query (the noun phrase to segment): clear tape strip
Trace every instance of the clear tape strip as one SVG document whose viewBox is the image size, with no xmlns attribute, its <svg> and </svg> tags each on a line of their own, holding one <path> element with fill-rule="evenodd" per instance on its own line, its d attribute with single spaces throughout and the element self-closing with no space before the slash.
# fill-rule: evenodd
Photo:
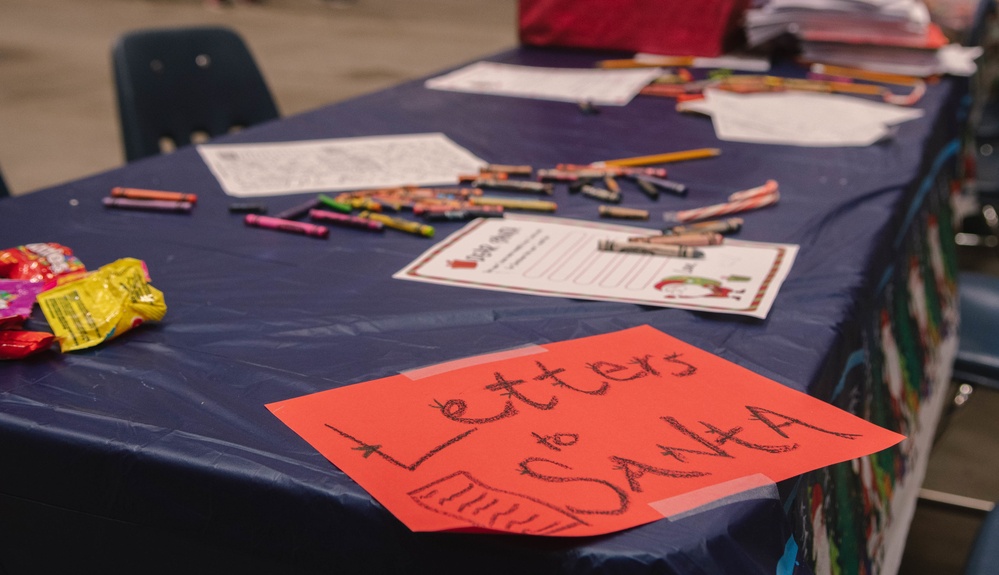
<svg viewBox="0 0 999 575">
<path fill-rule="evenodd" d="M 672 519 L 679 519 L 740 501 L 767 499 L 779 500 L 779 495 L 775 481 L 762 474 L 753 474 L 699 489 L 680 495 L 649 503 L 651 507 L 666 517 Z"/>
<path fill-rule="evenodd" d="M 417 380 L 468 367 L 477 365 L 547 352 L 547 348 L 537 345 L 530 345 L 477 356 L 472 356 L 443 363 L 431 365 L 401 372 L 401 375 L 413 380 Z"/>
</svg>

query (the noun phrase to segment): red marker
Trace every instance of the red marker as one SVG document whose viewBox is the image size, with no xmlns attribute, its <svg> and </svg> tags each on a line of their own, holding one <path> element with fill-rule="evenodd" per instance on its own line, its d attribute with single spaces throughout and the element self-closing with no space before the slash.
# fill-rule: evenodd
<svg viewBox="0 0 999 575">
<path fill-rule="evenodd" d="M 310 236 L 324 239 L 328 237 L 330 231 L 326 227 L 313 224 L 253 214 L 247 214 L 244 219 L 244 223 L 249 226 L 264 228 Z"/>
</svg>

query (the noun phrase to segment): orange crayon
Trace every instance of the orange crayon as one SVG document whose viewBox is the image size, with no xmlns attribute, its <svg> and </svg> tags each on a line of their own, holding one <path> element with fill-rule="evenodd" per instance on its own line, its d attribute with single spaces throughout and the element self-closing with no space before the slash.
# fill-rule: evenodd
<svg viewBox="0 0 999 575">
<path fill-rule="evenodd" d="M 110 195 L 114 197 L 145 200 L 161 200 L 196 203 L 197 199 L 197 194 L 178 192 L 120 187 L 115 187 L 111 189 Z"/>
</svg>

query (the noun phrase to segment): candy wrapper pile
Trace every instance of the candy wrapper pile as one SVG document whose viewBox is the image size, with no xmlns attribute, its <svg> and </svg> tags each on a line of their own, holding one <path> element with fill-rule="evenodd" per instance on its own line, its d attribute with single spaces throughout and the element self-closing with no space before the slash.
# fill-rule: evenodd
<svg viewBox="0 0 999 575">
<path fill-rule="evenodd" d="M 35 243 L 0 250 L 0 360 L 21 359 L 48 349 L 57 341 L 63 352 L 86 349 L 116 337 L 146 322 L 162 320 L 167 310 L 162 292 L 151 286 L 148 271 L 142 261 L 129 258 L 120 259 L 90 273 L 69 248 L 56 243 Z M 47 321 L 52 333 L 27 328 L 36 302 Z"/>
</svg>

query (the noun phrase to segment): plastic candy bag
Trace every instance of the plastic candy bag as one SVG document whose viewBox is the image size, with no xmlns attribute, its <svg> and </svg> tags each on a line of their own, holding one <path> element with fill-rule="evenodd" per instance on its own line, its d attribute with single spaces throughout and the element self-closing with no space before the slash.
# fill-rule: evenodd
<svg viewBox="0 0 999 575">
<path fill-rule="evenodd" d="M 166 306 L 163 294 L 149 283 L 149 276 L 144 263 L 138 259 L 124 258 L 105 266 L 78 279 L 44 292 L 38 296 L 38 302 L 64 352 L 89 348 L 111 339 L 148 321 L 160 321 L 166 313 Z"/>
<path fill-rule="evenodd" d="M 0 330 L 0 360 L 22 359 L 32 354 L 49 349 L 55 338 L 53 334 L 42 332 L 15 330 Z"/>
<path fill-rule="evenodd" d="M 37 295 L 43 288 L 42 284 L 25 280 L 12 280 L 0 279 L 0 320 L 11 318 L 19 318 L 21 322 L 30 317 Z M 13 323 L 10 321 L 2 323 Z"/>
<path fill-rule="evenodd" d="M 56 243 L 33 243 L 7 249 L 0 250 L 0 278 L 5 278 L 35 282 L 46 284 L 58 278 L 65 278 L 81 274 L 86 270 L 81 261 L 73 255 L 72 250 Z"/>
</svg>

